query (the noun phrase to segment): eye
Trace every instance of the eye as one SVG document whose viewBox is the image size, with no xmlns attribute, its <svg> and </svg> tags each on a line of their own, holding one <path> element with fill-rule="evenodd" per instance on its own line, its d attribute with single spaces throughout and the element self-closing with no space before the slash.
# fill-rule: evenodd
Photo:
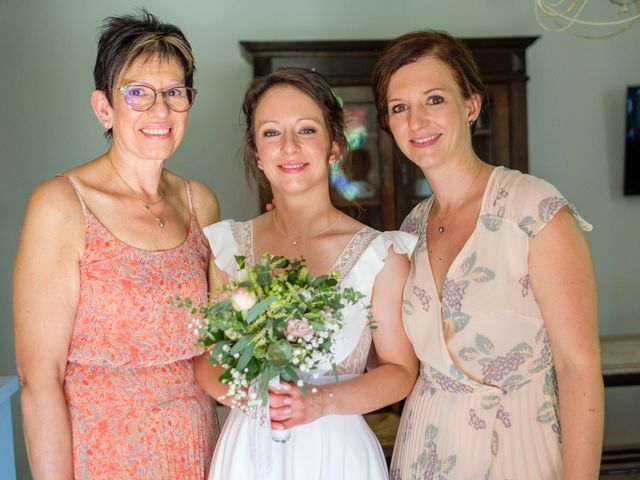
<svg viewBox="0 0 640 480">
<path fill-rule="evenodd" d="M 263 137 L 274 137 L 279 135 L 279 131 L 273 129 L 269 129 L 262 132 L 262 134 Z"/>
<path fill-rule="evenodd" d="M 308 135 L 316 133 L 316 129 L 311 127 L 304 127 L 299 130 L 299 133 L 304 135 Z"/>
<path fill-rule="evenodd" d="M 168 89 L 166 92 L 166 96 L 171 97 L 187 97 L 187 92 L 186 87 L 173 87 L 175 88 Z"/>
<path fill-rule="evenodd" d="M 390 109 L 393 114 L 401 113 L 407 109 L 407 106 L 404 104 L 395 104 Z"/>
<path fill-rule="evenodd" d="M 442 96 L 438 95 L 432 95 L 427 98 L 426 104 L 429 105 L 437 105 L 443 102 L 444 102 L 444 98 Z"/>
<path fill-rule="evenodd" d="M 134 97 L 142 97 L 149 96 L 151 93 L 149 88 L 144 86 L 138 85 L 127 86 L 125 92 L 127 96 Z"/>
</svg>

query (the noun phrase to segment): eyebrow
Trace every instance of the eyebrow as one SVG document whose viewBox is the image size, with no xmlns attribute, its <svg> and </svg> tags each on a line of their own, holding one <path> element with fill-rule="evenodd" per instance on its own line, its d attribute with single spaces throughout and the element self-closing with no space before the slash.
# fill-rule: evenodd
<svg viewBox="0 0 640 480">
<path fill-rule="evenodd" d="M 297 119 L 296 122 L 309 121 L 320 124 L 323 123 L 323 120 L 319 120 L 315 118 L 311 117 L 304 117 Z M 271 123 L 279 124 L 280 123 L 278 120 L 268 119 L 257 124 L 257 127 L 260 127 L 266 124 Z"/>
<path fill-rule="evenodd" d="M 141 85 L 150 87 L 155 88 L 155 86 L 152 82 L 144 80 L 136 79 L 129 79 L 125 77 L 122 80 L 122 85 Z M 175 79 L 171 79 L 168 83 L 170 85 L 169 88 L 180 86 L 185 86 L 185 80 L 183 79 L 179 80 Z"/>
<path fill-rule="evenodd" d="M 422 95 L 427 95 L 432 93 L 435 91 L 445 91 L 445 89 L 441 87 L 436 87 L 432 88 L 422 92 Z M 399 98 L 391 98 L 387 100 L 387 103 L 390 103 L 396 101 L 401 101 L 401 99 Z"/>
</svg>

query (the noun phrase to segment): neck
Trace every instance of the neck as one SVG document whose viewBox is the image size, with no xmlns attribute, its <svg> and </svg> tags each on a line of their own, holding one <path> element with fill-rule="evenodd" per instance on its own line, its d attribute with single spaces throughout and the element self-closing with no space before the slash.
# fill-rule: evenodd
<svg viewBox="0 0 640 480">
<path fill-rule="evenodd" d="M 300 195 L 293 198 L 289 195 L 280 195 L 274 194 L 274 200 L 276 207 L 274 215 L 277 222 L 277 227 L 291 239 L 299 239 L 314 236 L 335 222 L 340 212 L 330 203 L 328 192 L 325 201 L 311 201 L 304 195 Z"/>
<path fill-rule="evenodd" d="M 114 173 L 118 180 L 126 184 L 123 186 L 132 190 L 139 199 L 149 203 L 153 203 L 161 200 L 164 196 L 163 173 L 164 168 L 162 160 L 138 160 L 119 154 L 116 148 L 112 148 L 105 155 L 105 159 L 108 164 L 108 168 L 115 170 Z"/>
<path fill-rule="evenodd" d="M 482 172 L 486 166 L 478 157 L 474 155 L 456 162 L 451 162 L 436 169 L 423 169 L 423 172 L 429 183 L 432 189 L 440 210 L 445 212 L 456 207 L 463 197 L 468 196 L 472 196 L 472 190 L 482 183 L 477 176 L 482 176 Z"/>
</svg>

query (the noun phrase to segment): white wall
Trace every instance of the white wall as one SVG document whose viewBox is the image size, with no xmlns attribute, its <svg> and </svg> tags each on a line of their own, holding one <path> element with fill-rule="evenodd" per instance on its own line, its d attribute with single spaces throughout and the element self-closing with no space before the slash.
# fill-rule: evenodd
<svg viewBox="0 0 640 480">
<path fill-rule="evenodd" d="M 319 1 L 289 0 L 184 1 L 141 1 L 163 19 L 180 25 L 192 43 L 198 62 L 196 85 L 200 92 L 182 148 L 167 164 L 178 173 L 204 181 L 218 193 L 224 217 L 248 218 L 257 212 L 255 197 L 245 195 L 245 184 L 238 153 L 241 140 L 238 111 L 243 91 L 252 76 L 251 68 L 241 56 L 238 40 L 349 39 L 390 38 L 410 30 L 424 28 L 446 29 L 459 36 L 543 35 L 528 51 L 530 171 L 555 183 L 596 228 L 588 237 L 593 250 L 600 293 L 601 334 L 640 333 L 636 304 L 640 266 L 640 197 L 622 197 L 624 95 L 627 84 L 640 84 L 640 26 L 609 40 L 587 41 L 569 35 L 544 33 L 534 21 L 533 0 L 323 0 Z M 70 167 L 100 155 L 107 147 L 89 105 L 97 28 L 104 17 L 131 11 L 133 4 L 124 0 L 104 2 L 85 0 L 2 0 L 0 7 L 0 271 L 0 375 L 14 374 L 10 293 L 11 270 L 23 214 L 29 193 L 38 182 Z M 639 390 L 618 390 L 608 409 L 608 437 L 609 441 L 640 440 L 640 427 L 631 428 L 620 403 L 639 404 Z M 20 479 L 27 477 L 21 433 L 16 433 Z"/>
</svg>

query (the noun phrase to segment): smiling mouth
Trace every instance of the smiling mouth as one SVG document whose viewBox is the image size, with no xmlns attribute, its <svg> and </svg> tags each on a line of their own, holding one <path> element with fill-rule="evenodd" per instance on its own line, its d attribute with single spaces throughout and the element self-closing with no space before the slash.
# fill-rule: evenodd
<svg viewBox="0 0 640 480">
<path fill-rule="evenodd" d="M 305 166 L 307 164 L 303 163 L 292 163 L 290 164 L 286 164 L 280 165 L 280 168 L 287 170 L 292 170 L 301 168 Z"/>
<path fill-rule="evenodd" d="M 145 134 L 152 135 L 166 135 L 170 132 L 170 128 L 144 128 L 140 130 Z"/>
<path fill-rule="evenodd" d="M 411 143 L 418 144 L 425 144 L 432 141 L 436 140 L 437 138 L 441 136 L 441 134 L 435 134 L 425 137 L 418 138 L 411 140 Z"/>
</svg>

